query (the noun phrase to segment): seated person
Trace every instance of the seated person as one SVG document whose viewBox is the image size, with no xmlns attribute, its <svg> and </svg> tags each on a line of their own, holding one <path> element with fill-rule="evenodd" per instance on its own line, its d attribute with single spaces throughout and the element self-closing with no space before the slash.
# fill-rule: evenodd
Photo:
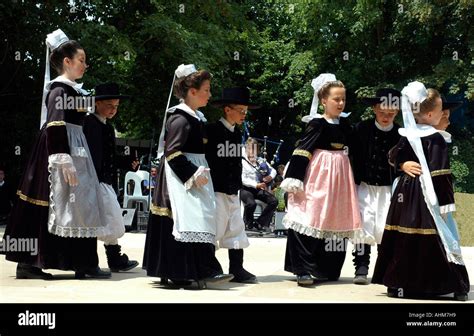
<svg viewBox="0 0 474 336">
<path fill-rule="evenodd" d="M 242 182 L 243 186 L 240 192 L 240 199 L 244 204 L 244 221 L 248 229 L 256 228 L 257 230 L 268 229 L 278 203 L 276 197 L 268 190 L 268 186 L 276 175 L 276 171 L 263 159 L 257 157 L 258 149 L 258 143 L 254 138 L 249 138 L 246 143 L 245 150 L 243 154 L 242 167 Z M 263 209 L 261 214 L 258 219 L 254 221 L 254 213 L 257 205 L 255 200 L 259 200 L 267 204 Z"/>
<path fill-rule="evenodd" d="M 149 183 L 151 184 L 151 194 L 153 197 L 153 192 L 156 186 L 157 182 L 157 167 L 153 166 L 150 171 L 150 183 L 148 180 L 144 180 L 142 183 L 142 191 L 143 195 L 148 195 L 150 190 Z"/>
</svg>

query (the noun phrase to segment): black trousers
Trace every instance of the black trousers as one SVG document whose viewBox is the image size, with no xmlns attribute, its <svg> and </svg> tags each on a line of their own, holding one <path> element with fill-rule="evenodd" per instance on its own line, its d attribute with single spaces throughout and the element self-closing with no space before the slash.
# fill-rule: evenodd
<svg viewBox="0 0 474 336">
<path fill-rule="evenodd" d="M 243 187 L 240 191 L 240 199 L 244 204 L 244 221 L 247 226 L 253 226 L 254 213 L 257 205 L 255 200 L 259 200 L 267 204 L 266 205 L 258 219 L 256 220 L 259 225 L 263 227 L 269 227 L 271 221 L 274 213 L 278 204 L 278 201 L 275 196 L 268 191 L 264 190 L 246 187 Z"/>
</svg>

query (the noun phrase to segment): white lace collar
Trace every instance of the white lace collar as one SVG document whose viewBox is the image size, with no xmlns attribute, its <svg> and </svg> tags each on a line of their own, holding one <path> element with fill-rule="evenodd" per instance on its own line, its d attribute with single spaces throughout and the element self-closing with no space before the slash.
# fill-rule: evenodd
<svg viewBox="0 0 474 336">
<path fill-rule="evenodd" d="M 184 103 L 181 103 L 168 109 L 167 113 L 174 113 L 176 109 L 179 109 L 187 113 L 197 119 L 201 121 L 206 122 L 207 120 L 202 112 L 198 110 L 195 111 L 191 109 L 188 105 Z"/>
<path fill-rule="evenodd" d="M 69 80 L 69 79 L 62 75 L 55 78 L 47 83 L 45 89 L 49 90 L 52 84 L 56 82 L 59 82 L 70 86 L 83 95 L 88 95 L 90 94 L 86 90 L 82 89 L 83 83 L 78 83 L 74 81 Z"/>
</svg>

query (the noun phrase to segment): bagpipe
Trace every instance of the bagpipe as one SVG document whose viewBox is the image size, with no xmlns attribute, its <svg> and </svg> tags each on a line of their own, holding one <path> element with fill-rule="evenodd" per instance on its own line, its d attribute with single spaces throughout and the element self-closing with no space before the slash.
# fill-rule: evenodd
<svg viewBox="0 0 474 336">
<path fill-rule="evenodd" d="M 278 141 L 270 140 L 265 135 L 263 139 L 255 137 L 251 137 L 258 141 L 263 141 L 263 147 L 259 156 L 257 156 L 257 163 L 256 167 L 251 164 L 251 166 L 255 168 L 257 172 L 257 177 L 260 183 L 263 182 L 265 177 L 270 175 L 272 170 L 271 166 L 279 162 L 279 152 L 282 145 L 284 141 L 281 139 Z M 268 154 L 267 149 L 268 144 L 277 145 L 277 147 L 271 161 L 268 165 L 267 156 Z M 244 144 L 250 136 L 246 120 L 243 124 L 243 128 L 242 143 Z M 273 184 L 273 180 L 269 182 L 265 182 L 269 188 Z"/>
</svg>

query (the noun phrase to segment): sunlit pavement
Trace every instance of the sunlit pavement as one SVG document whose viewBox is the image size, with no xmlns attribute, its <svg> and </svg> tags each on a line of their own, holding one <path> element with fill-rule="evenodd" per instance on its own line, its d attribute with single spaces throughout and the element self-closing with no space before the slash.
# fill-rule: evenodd
<svg viewBox="0 0 474 336">
<path fill-rule="evenodd" d="M 248 284 L 228 283 L 203 290 L 199 290 L 195 284 L 185 289 L 163 287 L 157 278 L 147 277 L 145 272 L 141 267 L 145 237 L 145 233 L 127 233 L 119 241 L 124 252 L 132 259 L 140 260 L 140 266 L 132 271 L 121 273 L 113 273 L 112 278 L 105 280 L 97 280 L 93 279 L 75 280 L 72 272 L 49 270 L 55 277 L 53 281 L 35 280 L 15 280 L 16 263 L 6 262 L 4 256 L 0 254 L 0 303 L 104 303 L 114 302 L 133 303 L 265 303 L 332 303 L 336 302 L 347 303 L 394 303 L 409 302 L 414 303 L 425 302 L 442 303 L 453 302 L 451 296 L 429 301 L 392 298 L 387 297 L 385 287 L 378 285 L 354 285 L 352 281 L 354 270 L 352 263 L 351 251 L 348 251 L 340 280 L 336 282 L 317 283 L 311 287 L 298 287 L 294 276 L 283 269 L 286 238 L 273 236 L 269 234 L 263 237 L 250 237 L 251 246 L 245 250 L 244 265 L 247 270 L 258 276 L 259 284 Z M 474 247 L 464 247 L 463 253 L 471 281 L 474 282 Z M 228 269 L 227 250 L 222 249 L 217 251 L 217 256 L 224 269 Z M 98 248 L 101 267 L 107 268 L 104 246 L 100 242 Z M 376 257 L 376 251 L 372 252 L 370 272 L 372 272 Z M 471 291 L 468 303 L 474 303 L 473 285 Z M 0 230 L 3 237 L 4 225 Z"/>
</svg>

